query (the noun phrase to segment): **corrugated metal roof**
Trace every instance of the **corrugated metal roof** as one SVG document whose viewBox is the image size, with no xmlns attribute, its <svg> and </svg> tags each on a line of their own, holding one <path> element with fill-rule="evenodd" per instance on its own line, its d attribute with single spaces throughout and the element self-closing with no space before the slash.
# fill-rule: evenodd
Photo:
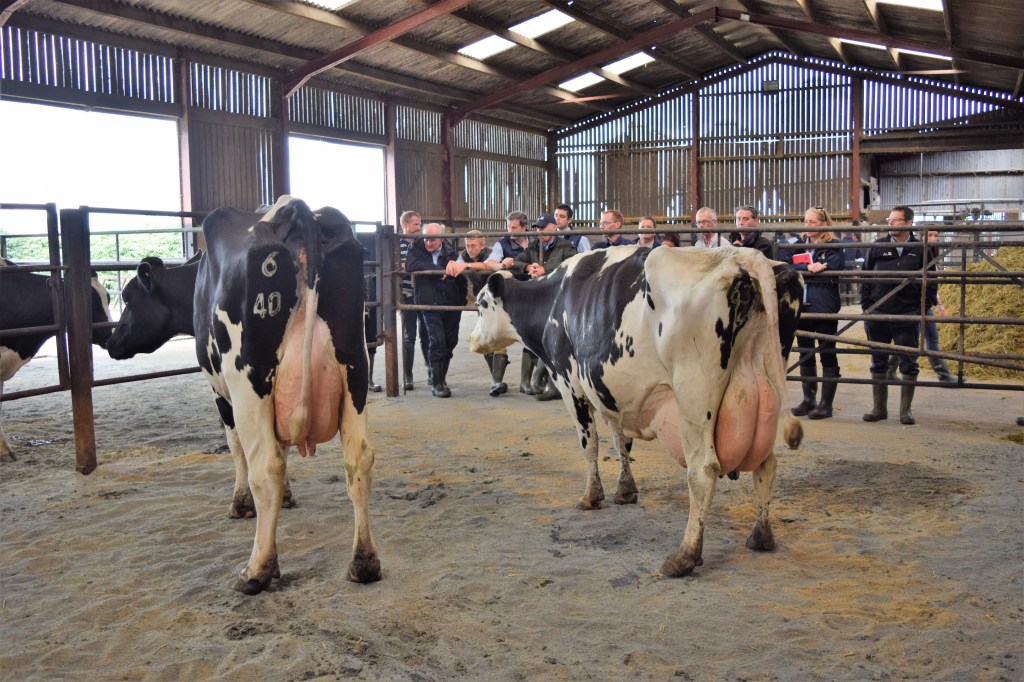
<svg viewBox="0 0 1024 682">
<path fill-rule="evenodd" d="M 944 13 L 872 2 L 834 0 L 466 0 L 441 15 L 362 50 L 316 77 L 327 82 L 406 102 L 457 108 L 543 129 L 564 125 L 720 70 L 773 51 L 836 61 L 889 74 L 913 75 L 922 71 L 927 78 L 1002 93 L 1021 102 L 1024 61 L 1024 3 L 1019 0 L 944 0 Z M 211 3 L 180 0 L 25 0 L 8 5 L 7 22 L 36 28 L 90 30 L 177 51 L 192 58 L 219 57 L 257 65 L 282 74 L 431 8 L 427 0 L 357 0 L 334 12 L 301 0 L 220 0 Z M 558 83 L 593 68 L 579 61 L 690 15 L 710 10 L 709 20 L 642 44 L 658 62 L 622 75 L 623 82 L 607 81 L 574 94 L 558 90 Z M 497 30 L 551 10 L 557 8 L 577 18 L 572 24 L 512 48 L 480 63 L 458 55 L 458 49 Z M 954 55 L 952 61 L 918 57 L 893 49 L 879 50 L 838 42 L 847 38 Z M 558 67 L 567 71 L 519 94 L 507 89 Z M 504 92 L 511 95 L 477 109 L 472 103 L 483 98 L 498 99 Z M 622 49 L 622 57 L 640 48 Z"/>
</svg>

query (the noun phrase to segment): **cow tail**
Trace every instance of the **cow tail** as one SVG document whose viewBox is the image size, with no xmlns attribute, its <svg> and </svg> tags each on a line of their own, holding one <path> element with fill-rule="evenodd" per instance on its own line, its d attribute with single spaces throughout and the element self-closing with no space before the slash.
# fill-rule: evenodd
<svg viewBox="0 0 1024 682">
<path fill-rule="evenodd" d="M 304 249 L 299 255 L 301 280 L 305 285 L 305 291 L 302 297 L 304 309 L 303 328 L 303 353 L 300 398 L 289 423 L 292 441 L 300 444 L 300 450 L 304 455 L 306 450 L 300 441 L 305 439 L 309 429 L 310 404 L 312 392 L 312 347 L 318 312 L 318 299 L 319 267 L 322 255 L 322 236 L 320 226 L 304 202 L 299 210 L 303 213 L 298 222 L 301 226 Z"/>
</svg>

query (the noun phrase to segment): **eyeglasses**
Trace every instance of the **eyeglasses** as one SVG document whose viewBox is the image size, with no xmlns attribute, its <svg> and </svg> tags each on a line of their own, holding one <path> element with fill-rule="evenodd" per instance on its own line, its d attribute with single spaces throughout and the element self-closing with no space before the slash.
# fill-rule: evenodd
<svg viewBox="0 0 1024 682">
<path fill-rule="evenodd" d="M 602 221 L 598 224 L 601 226 L 606 226 L 616 224 L 619 222 L 617 221 Z"/>
</svg>

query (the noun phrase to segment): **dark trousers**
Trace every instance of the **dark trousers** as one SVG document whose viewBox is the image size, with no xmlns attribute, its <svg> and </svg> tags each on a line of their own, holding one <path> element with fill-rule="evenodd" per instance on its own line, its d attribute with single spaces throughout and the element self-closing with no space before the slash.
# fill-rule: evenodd
<svg viewBox="0 0 1024 682">
<path fill-rule="evenodd" d="M 803 351 L 813 351 L 816 342 L 820 353 L 820 360 L 822 367 L 839 368 L 837 356 L 835 352 L 836 345 L 834 341 L 817 340 L 797 336 L 797 345 L 800 352 L 800 365 L 806 368 L 815 369 L 815 353 Z M 838 328 L 838 320 L 807 320 L 801 319 L 798 324 L 798 329 L 823 334 L 836 335 Z"/>
<path fill-rule="evenodd" d="M 403 344 L 415 346 L 417 335 L 417 327 L 419 328 L 420 344 L 424 357 L 428 352 L 428 342 L 426 326 L 422 316 L 421 311 L 409 310 L 401 311 L 403 331 Z"/>
<path fill-rule="evenodd" d="M 451 358 L 458 341 L 461 311 L 424 311 L 421 316 L 426 325 L 427 336 L 429 345 L 427 355 L 430 362 L 441 362 Z"/>
<path fill-rule="evenodd" d="M 864 326 L 868 340 L 879 343 L 892 343 L 903 346 L 916 348 L 918 344 L 918 330 L 919 326 L 918 322 L 904 323 L 897 323 L 874 321 L 865 321 Z M 872 350 L 870 372 L 874 374 L 886 374 L 888 367 L 888 358 L 890 354 L 883 350 Z M 899 372 L 907 377 L 916 377 L 919 372 L 917 356 L 899 354 Z"/>
</svg>

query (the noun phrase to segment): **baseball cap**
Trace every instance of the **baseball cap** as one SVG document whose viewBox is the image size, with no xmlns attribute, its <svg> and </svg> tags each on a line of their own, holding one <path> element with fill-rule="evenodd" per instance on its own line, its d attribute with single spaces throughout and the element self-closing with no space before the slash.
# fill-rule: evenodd
<svg viewBox="0 0 1024 682">
<path fill-rule="evenodd" d="M 558 224 L 553 215 L 545 214 L 538 217 L 533 226 L 537 228 L 542 228 L 550 224 Z"/>
</svg>

